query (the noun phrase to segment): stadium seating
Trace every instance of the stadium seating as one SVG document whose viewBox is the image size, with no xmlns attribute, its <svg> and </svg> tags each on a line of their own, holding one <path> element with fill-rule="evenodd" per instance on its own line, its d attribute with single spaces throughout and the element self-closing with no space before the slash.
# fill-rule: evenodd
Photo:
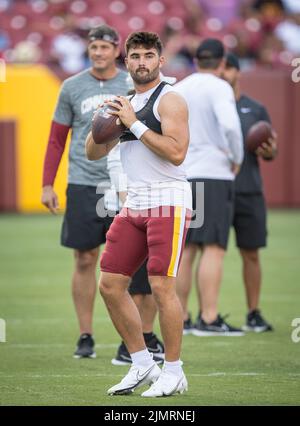
<svg viewBox="0 0 300 426">
<path fill-rule="evenodd" d="M 53 39 L 60 34 L 67 32 L 71 32 L 84 37 L 90 27 L 105 23 L 116 27 L 120 33 L 123 41 L 130 32 L 142 30 L 155 31 L 164 36 L 164 43 L 168 40 L 168 32 L 171 28 L 171 33 L 179 33 L 184 37 L 188 34 L 198 37 L 199 41 L 202 37 L 216 37 L 222 40 L 228 48 L 234 50 L 242 57 L 251 58 L 273 66 L 288 65 L 291 55 L 288 54 L 286 46 L 274 36 L 273 31 L 278 23 L 286 19 L 284 14 L 279 14 L 272 20 L 249 6 L 247 13 L 237 17 L 225 27 L 216 17 L 203 15 L 202 11 L 197 12 L 197 2 L 190 0 L 138 0 L 62 0 L 0 0 L 0 56 L 8 62 L 21 62 L 26 57 L 27 61 L 42 62 L 52 66 L 54 62 L 52 53 Z M 28 42 L 28 54 L 18 59 L 18 55 L 12 51 L 19 47 L 19 42 Z M 34 50 L 34 45 L 41 51 L 40 55 L 30 55 L 30 49 Z M 194 9 L 188 6 L 192 4 Z"/>
</svg>

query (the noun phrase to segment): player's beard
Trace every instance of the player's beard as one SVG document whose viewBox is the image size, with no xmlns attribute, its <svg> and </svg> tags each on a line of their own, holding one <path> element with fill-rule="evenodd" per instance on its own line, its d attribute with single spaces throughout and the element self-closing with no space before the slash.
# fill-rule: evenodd
<svg viewBox="0 0 300 426">
<path fill-rule="evenodd" d="M 150 72 L 148 69 L 145 68 L 143 69 L 149 72 L 141 74 L 137 71 L 139 71 L 139 69 L 135 72 L 132 71 L 130 74 L 134 82 L 138 84 L 144 84 L 149 83 L 157 79 L 157 76 L 158 78 L 160 70 L 158 65 L 155 69 Z"/>
</svg>

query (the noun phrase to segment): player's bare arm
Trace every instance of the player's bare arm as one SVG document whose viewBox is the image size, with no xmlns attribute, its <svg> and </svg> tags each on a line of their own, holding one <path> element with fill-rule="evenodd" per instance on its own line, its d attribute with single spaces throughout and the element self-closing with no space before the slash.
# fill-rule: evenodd
<svg viewBox="0 0 300 426">
<path fill-rule="evenodd" d="M 99 159 L 107 155 L 114 146 L 118 143 L 118 139 L 113 140 L 110 142 L 106 144 L 96 144 L 93 139 L 91 130 L 87 136 L 85 143 L 86 153 L 88 160 L 94 161 Z"/>
<path fill-rule="evenodd" d="M 188 116 L 188 111 L 187 106 L 183 98 L 178 94 L 174 92 L 170 92 L 161 97 L 158 110 L 161 120 L 162 135 L 159 134 L 149 129 L 142 135 L 140 140 L 150 149 L 159 156 L 169 161 L 173 164 L 178 166 L 182 163 L 186 155 L 189 141 Z M 128 99 L 124 97 L 117 97 L 121 104 L 108 103 L 119 110 L 111 114 L 118 115 L 120 119 L 126 127 L 130 128 L 137 120 L 134 110 Z"/>
</svg>

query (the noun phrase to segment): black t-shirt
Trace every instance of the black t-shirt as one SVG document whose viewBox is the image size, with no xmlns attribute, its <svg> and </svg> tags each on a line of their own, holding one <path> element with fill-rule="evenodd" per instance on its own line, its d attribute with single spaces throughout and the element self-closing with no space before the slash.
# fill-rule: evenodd
<svg viewBox="0 0 300 426">
<path fill-rule="evenodd" d="M 261 177 L 258 158 L 255 154 L 248 151 L 245 145 L 245 140 L 250 127 L 257 122 L 262 120 L 270 122 L 270 118 L 268 113 L 264 106 L 247 96 L 242 95 L 237 103 L 237 110 L 240 118 L 243 136 L 245 153 L 244 156 L 244 160 L 242 164 L 241 169 L 235 181 L 235 193 L 262 193 L 263 191 L 262 179 Z"/>
</svg>

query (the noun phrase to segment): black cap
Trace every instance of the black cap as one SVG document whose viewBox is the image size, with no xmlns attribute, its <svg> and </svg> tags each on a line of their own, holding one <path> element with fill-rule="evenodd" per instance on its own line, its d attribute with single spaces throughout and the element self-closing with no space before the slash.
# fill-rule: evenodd
<svg viewBox="0 0 300 426">
<path fill-rule="evenodd" d="M 89 42 L 92 42 L 96 40 L 101 40 L 109 42 L 115 45 L 119 45 L 120 40 L 117 31 L 113 28 L 107 25 L 104 24 L 92 29 L 89 31 L 88 38 Z"/>
<path fill-rule="evenodd" d="M 230 52 L 226 54 L 226 67 L 231 68 L 237 68 L 235 69 L 240 70 L 240 66 L 238 57 L 234 54 L 234 53 Z"/>
<path fill-rule="evenodd" d="M 196 54 L 196 58 L 199 59 L 220 59 L 224 57 L 225 52 L 223 43 L 217 39 L 209 38 L 207 39 L 206 39 L 201 43 L 197 49 Z"/>
</svg>

